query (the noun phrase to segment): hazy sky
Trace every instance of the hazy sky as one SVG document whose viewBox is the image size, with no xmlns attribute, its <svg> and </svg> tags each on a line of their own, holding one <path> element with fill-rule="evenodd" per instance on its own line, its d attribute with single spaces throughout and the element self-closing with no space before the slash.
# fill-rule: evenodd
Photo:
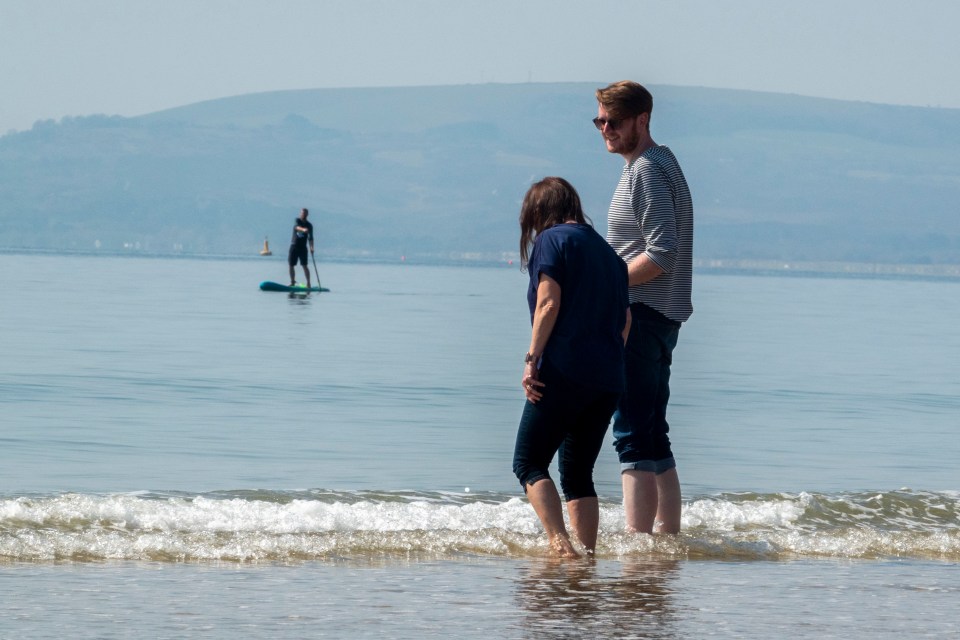
<svg viewBox="0 0 960 640">
<path fill-rule="evenodd" d="M 960 56 L 960 3 L 956 0 L 591 0 L 278 0 L 0 0 L 0 133 L 30 128 L 36 120 L 101 113 L 131 116 L 214 98 L 280 89 L 573 81 L 603 83 L 628 78 L 647 83 L 746 89 L 875 102 L 960 108 L 960 74 L 955 69 Z"/>
</svg>

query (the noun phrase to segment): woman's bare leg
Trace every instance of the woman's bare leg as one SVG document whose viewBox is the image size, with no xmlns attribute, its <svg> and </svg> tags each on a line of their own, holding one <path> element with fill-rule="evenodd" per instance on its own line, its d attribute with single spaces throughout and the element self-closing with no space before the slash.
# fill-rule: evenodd
<svg viewBox="0 0 960 640">
<path fill-rule="evenodd" d="M 579 557 L 570 540 L 563 518 L 562 505 L 559 494 L 553 481 L 548 479 L 543 479 L 527 486 L 527 497 L 542 523 L 549 539 L 551 548 L 561 557 Z"/>
</svg>

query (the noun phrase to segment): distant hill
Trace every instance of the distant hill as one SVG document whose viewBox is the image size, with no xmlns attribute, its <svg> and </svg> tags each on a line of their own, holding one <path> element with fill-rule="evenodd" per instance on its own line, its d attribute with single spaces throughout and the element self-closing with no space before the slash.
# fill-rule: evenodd
<svg viewBox="0 0 960 640">
<path fill-rule="evenodd" d="M 590 121 L 597 111 L 593 94 L 598 84 L 576 83 L 286 91 L 247 95 L 194 104 L 134 118 L 101 115 L 37 122 L 31 130 L 0 136 L 0 248 L 202 254 L 256 254 L 267 235 L 276 253 L 284 251 L 296 211 L 307 205 L 318 231 L 320 256 L 341 257 L 452 259 L 474 256 L 492 260 L 517 251 L 519 202 L 531 182 L 545 175 L 564 175 L 579 189 L 589 214 L 600 229 L 623 160 L 607 153 Z M 672 148 L 680 159 L 693 191 L 697 220 L 696 252 L 700 259 L 841 261 L 924 264 L 960 264 L 960 110 L 888 106 L 742 91 L 652 86 L 655 102 L 652 123 L 653 139 Z"/>
</svg>

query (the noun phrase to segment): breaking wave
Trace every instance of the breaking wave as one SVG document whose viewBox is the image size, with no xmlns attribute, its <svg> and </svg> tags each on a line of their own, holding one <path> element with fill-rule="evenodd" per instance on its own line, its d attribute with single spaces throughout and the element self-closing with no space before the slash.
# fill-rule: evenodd
<svg viewBox="0 0 960 640">
<path fill-rule="evenodd" d="M 0 562 L 42 562 L 124 560 L 171 562 L 284 562 L 405 557 L 459 557 L 472 554 L 513 557 L 545 555 L 546 547 L 541 527 L 529 503 L 515 495 L 494 493 L 370 492 L 308 491 L 240 491 L 205 493 L 66 494 L 0 497 Z M 775 560 L 818 557 L 864 559 L 895 557 L 960 561 L 960 494 L 903 490 L 888 492 L 825 494 L 726 494 L 690 499 L 683 504 L 682 533 L 676 536 L 647 536 L 623 532 L 623 510 L 620 504 L 601 501 L 599 557 L 650 557 L 700 559 Z"/>
</svg>

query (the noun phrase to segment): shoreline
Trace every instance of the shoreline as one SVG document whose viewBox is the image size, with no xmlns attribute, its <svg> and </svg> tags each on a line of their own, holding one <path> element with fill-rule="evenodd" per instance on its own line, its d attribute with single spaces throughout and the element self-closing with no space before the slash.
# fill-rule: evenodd
<svg viewBox="0 0 960 640">
<path fill-rule="evenodd" d="M 960 264 L 909 264 L 865 262 L 818 261 L 764 260 L 734 259 L 701 259 L 693 261 L 695 270 L 702 272 L 753 275 L 854 277 L 953 280 L 960 280 Z"/>
<path fill-rule="evenodd" d="M 823 261 L 807 261 L 776 259 L 750 259 L 700 258 L 693 261 L 694 270 L 699 273 L 758 276 L 834 277 L 912 279 L 947 281 L 960 281 L 960 264 L 913 264 L 869 262 Z M 406 264 L 424 266 L 519 267 L 519 256 L 514 252 L 455 252 L 388 255 L 363 251 L 337 251 L 324 253 L 320 258 L 320 262 L 368 264 Z M 210 260 L 277 260 L 278 256 L 264 256 L 257 254 L 127 251 L 115 251 L 56 249 L 21 247 L 0 247 L 0 255 L 30 255 Z"/>
</svg>

